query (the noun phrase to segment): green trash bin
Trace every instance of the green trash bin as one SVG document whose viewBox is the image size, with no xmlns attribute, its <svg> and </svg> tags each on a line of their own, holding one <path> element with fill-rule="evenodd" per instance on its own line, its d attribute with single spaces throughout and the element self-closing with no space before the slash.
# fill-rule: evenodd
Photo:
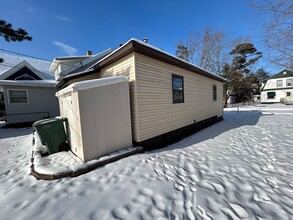
<svg viewBox="0 0 293 220">
<path fill-rule="evenodd" d="M 69 146 L 67 141 L 67 137 L 64 126 L 64 123 L 67 123 L 67 118 L 64 118 L 58 117 L 56 118 L 52 118 L 36 121 L 33 125 L 39 136 L 41 143 L 46 146 L 49 154 L 57 153 L 58 152 L 69 149 Z"/>
</svg>

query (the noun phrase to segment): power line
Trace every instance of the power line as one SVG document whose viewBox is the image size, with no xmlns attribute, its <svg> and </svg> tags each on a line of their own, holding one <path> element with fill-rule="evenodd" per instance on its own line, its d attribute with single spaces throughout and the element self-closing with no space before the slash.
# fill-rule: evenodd
<svg viewBox="0 0 293 220">
<path fill-rule="evenodd" d="M 46 59 L 32 56 L 20 53 L 13 51 L 7 50 L 0 48 L 0 51 L 8 52 L 9 53 L 18 55 L 26 57 L 35 59 L 40 60 L 51 62 L 53 61 Z"/>
<path fill-rule="evenodd" d="M 32 56 L 28 55 L 13 51 L 0 48 L 0 51 L 6 52 L 11 54 L 15 54 L 21 56 L 30 58 L 44 61 L 49 61 L 47 62 L 53 63 L 53 61 L 46 59 Z M 78 62 L 74 64 L 69 64 L 63 63 L 62 65 L 69 67 L 76 67 L 76 65 Z M 88 58 L 90 58 L 89 56 Z"/>
</svg>

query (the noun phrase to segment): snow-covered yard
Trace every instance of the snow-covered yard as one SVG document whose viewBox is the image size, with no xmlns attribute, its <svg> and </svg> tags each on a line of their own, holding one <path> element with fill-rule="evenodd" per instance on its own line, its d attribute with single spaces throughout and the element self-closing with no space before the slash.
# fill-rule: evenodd
<svg viewBox="0 0 293 220">
<path fill-rule="evenodd" d="M 0 219 L 178 219 L 293 219 L 293 106 L 270 105 L 271 111 L 266 106 L 239 108 L 249 110 L 262 110 L 260 111 L 226 111 L 222 122 L 218 123 L 166 148 L 129 157 L 107 165 L 81 176 L 50 181 L 38 180 L 29 175 L 30 171 L 32 142 L 32 129 L 0 129 L 0 196 Z"/>
</svg>

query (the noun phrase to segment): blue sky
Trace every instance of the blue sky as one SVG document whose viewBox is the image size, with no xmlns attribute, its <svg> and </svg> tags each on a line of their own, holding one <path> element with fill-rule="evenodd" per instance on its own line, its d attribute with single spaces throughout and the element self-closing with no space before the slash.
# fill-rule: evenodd
<svg viewBox="0 0 293 220">
<path fill-rule="evenodd" d="M 131 0 L 91 0 L 87 1 L 73 0 L 52 0 L 48 1 L 42 0 L 0 0 L 0 18 L 12 23 L 14 27 L 21 27 L 27 30 L 33 38 L 32 42 L 5 42 L 3 38 L 0 38 L 0 48 L 30 55 L 35 57 L 52 60 L 55 57 L 73 55 L 84 55 L 87 50 L 92 50 L 94 54 L 111 47 L 115 49 L 122 43 L 124 43 L 131 38 L 143 39 L 145 37 L 149 38 L 149 43 L 170 53 L 175 54 L 176 48 L 176 44 L 180 39 L 184 40 L 189 32 L 203 29 L 206 25 L 216 29 L 224 29 L 227 33 L 233 37 L 245 36 L 250 35 L 253 39 L 256 47 L 260 41 L 259 34 L 259 27 L 247 0 L 155 0 L 151 1 Z"/>
</svg>

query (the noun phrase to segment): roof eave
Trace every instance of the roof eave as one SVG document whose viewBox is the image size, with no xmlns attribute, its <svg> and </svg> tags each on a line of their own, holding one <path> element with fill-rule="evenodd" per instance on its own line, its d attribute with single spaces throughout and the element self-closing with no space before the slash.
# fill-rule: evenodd
<svg viewBox="0 0 293 220">
<path fill-rule="evenodd" d="M 119 48 L 115 51 L 114 51 L 102 60 L 92 67 L 98 71 L 105 67 L 106 66 L 111 64 L 128 55 L 133 52 L 136 52 L 142 54 L 146 56 L 151 57 L 166 63 L 177 66 L 212 79 L 222 82 L 226 82 L 227 80 L 221 77 L 215 75 L 206 71 L 187 62 L 175 57 L 169 55 L 165 53 L 148 46 L 142 44 L 135 40 L 131 40 Z"/>
<path fill-rule="evenodd" d="M 80 72 L 70 75 L 68 75 L 62 78 L 62 80 L 57 83 L 56 86 L 57 89 L 61 89 L 65 84 L 71 80 L 73 80 L 82 76 L 85 76 L 98 72 L 94 69 L 90 69 L 92 70 L 88 70 Z"/>
<path fill-rule="evenodd" d="M 31 83 L 30 80 L 0 80 L 0 85 L 15 86 L 32 87 L 55 87 L 56 83 L 55 81 L 45 80 L 31 80 Z M 38 83 L 35 82 L 37 81 Z"/>
<path fill-rule="evenodd" d="M 98 72 L 103 68 L 110 65 L 133 52 L 139 53 L 156 59 L 169 64 L 174 65 L 201 75 L 221 82 L 223 83 L 227 81 L 227 80 L 221 77 L 208 72 L 185 61 L 153 48 L 153 47 L 147 45 L 143 45 L 143 44 L 134 39 L 131 39 L 123 45 L 114 51 L 92 66 L 93 70 L 89 71 L 82 72 L 72 75 L 67 75 L 68 78 L 64 78 L 55 86 L 59 89 L 68 82 L 68 81 L 79 77 L 88 75 L 93 73 Z"/>
</svg>

